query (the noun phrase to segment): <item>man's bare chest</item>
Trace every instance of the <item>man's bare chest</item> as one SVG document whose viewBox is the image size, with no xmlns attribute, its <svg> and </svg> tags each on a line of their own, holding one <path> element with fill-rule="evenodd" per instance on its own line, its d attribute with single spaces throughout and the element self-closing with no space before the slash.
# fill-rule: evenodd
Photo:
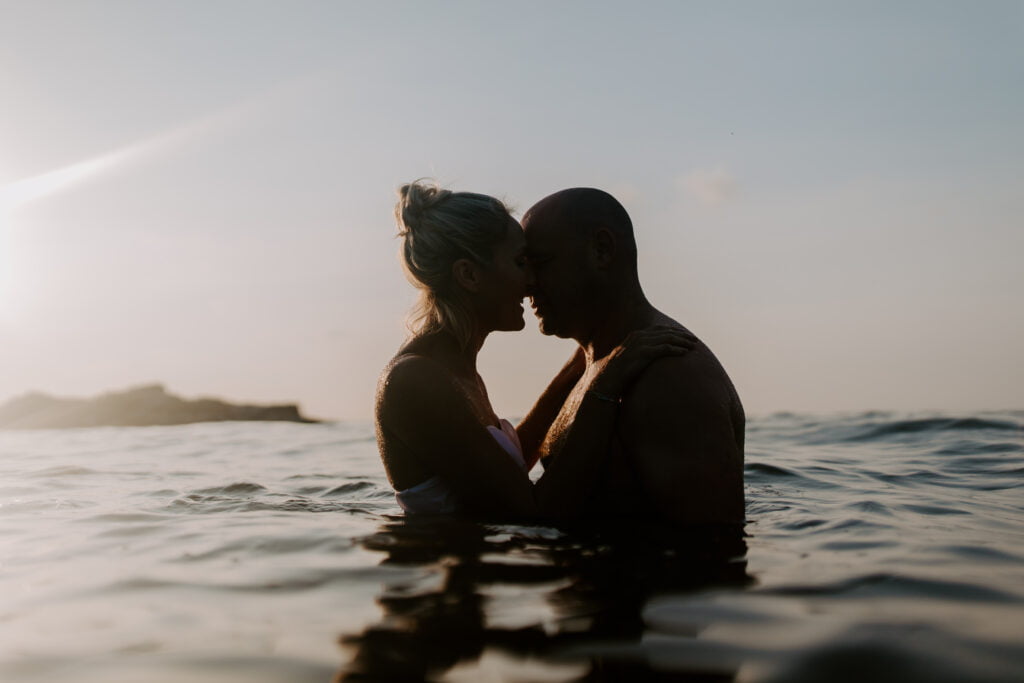
<svg viewBox="0 0 1024 683">
<path fill-rule="evenodd" d="M 565 401 L 561 409 L 549 428 L 540 448 L 540 453 L 542 458 L 556 457 L 562 449 L 574 421 L 577 412 L 584 398 L 588 382 L 581 380 L 573 389 Z"/>
</svg>

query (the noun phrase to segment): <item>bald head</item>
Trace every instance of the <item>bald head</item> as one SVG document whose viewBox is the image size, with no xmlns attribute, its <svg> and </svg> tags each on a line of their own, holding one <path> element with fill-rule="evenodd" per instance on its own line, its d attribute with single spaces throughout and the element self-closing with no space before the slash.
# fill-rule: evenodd
<svg viewBox="0 0 1024 683">
<path fill-rule="evenodd" d="M 631 220 L 623 206 L 609 193 L 593 188 L 572 188 L 557 192 L 542 199 L 527 211 L 522 220 L 523 227 L 545 232 L 556 231 L 565 236 L 589 237 L 602 229 L 608 230 L 614 237 L 623 254 L 628 256 L 627 260 L 635 263 L 636 247 Z"/>
<path fill-rule="evenodd" d="M 608 193 L 592 188 L 574 188 L 558 192 L 543 199 L 527 211 L 522 220 L 527 243 L 527 252 L 534 278 L 531 298 L 543 332 L 585 343 L 608 318 L 610 310 L 644 300 L 637 273 L 637 256 L 631 221 L 623 206 Z"/>
</svg>

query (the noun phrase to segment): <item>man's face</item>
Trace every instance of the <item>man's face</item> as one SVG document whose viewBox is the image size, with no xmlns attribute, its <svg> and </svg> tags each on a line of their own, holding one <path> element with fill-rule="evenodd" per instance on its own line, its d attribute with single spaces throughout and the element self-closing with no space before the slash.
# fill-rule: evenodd
<svg viewBox="0 0 1024 683">
<path fill-rule="evenodd" d="M 523 223 L 527 244 L 527 255 L 534 277 L 531 298 L 534 311 L 539 320 L 541 333 L 560 337 L 580 339 L 588 308 L 589 281 L 584 240 L 572 230 L 561 228 L 552 221 L 526 218 Z"/>
</svg>

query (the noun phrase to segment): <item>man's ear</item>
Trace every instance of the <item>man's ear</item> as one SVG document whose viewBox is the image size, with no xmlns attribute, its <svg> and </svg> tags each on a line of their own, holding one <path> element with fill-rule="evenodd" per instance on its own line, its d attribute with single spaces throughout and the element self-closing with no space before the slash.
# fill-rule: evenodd
<svg viewBox="0 0 1024 683">
<path fill-rule="evenodd" d="M 592 242 L 592 252 L 595 258 L 595 264 L 600 268 L 607 268 L 613 262 L 617 245 L 615 237 L 609 229 L 605 228 L 599 228 L 593 233 Z"/>
<path fill-rule="evenodd" d="M 470 292 L 477 292 L 480 286 L 480 272 L 478 265 L 469 259 L 463 258 L 455 261 L 452 266 L 452 272 L 455 282 L 460 286 Z"/>
</svg>

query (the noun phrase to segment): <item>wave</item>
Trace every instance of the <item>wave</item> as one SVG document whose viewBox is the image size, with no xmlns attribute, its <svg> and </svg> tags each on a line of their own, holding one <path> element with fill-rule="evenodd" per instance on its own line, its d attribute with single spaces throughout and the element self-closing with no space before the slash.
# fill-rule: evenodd
<svg viewBox="0 0 1024 683">
<path fill-rule="evenodd" d="M 802 478 L 802 474 L 780 467 L 764 463 L 754 462 L 746 465 L 745 469 L 747 473 L 751 473 L 762 474 L 775 477 L 793 477 Z"/>
<path fill-rule="evenodd" d="M 1001 412 L 997 414 L 977 414 L 969 416 L 945 415 L 905 416 L 887 413 L 869 412 L 850 416 L 824 419 L 793 415 L 778 415 L 747 421 L 747 435 L 755 442 L 793 442 L 804 445 L 831 446 L 842 444 L 854 445 L 890 441 L 904 444 L 911 439 L 938 437 L 948 442 L 958 438 L 963 441 L 968 439 L 975 443 L 988 443 L 998 439 L 1004 441 L 1015 434 L 1024 438 L 1024 419 L 1016 412 Z M 1018 451 L 1024 450 L 1024 441 L 1014 445 L 992 447 L 994 452 L 1003 447 Z"/>
<path fill-rule="evenodd" d="M 196 493 L 209 495 L 226 494 L 251 494 L 265 492 L 267 488 L 259 484 L 247 482 L 238 482 L 227 485 L 207 488 L 198 490 Z"/>
<path fill-rule="evenodd" d="M 830 584 L 799 586 L 784 586 L 757 591 L 764 594 L 793 596 L 807 595 L 849 598 L 880 597 L 909 598 L 924 597 L 940 600 L 975 602 L 988 602 L 1002 604 L 1024 604 L 1024 597 L 1004 590 L 970 583 L 926 578 L 890 573 L 878 573 L 861 576 Z"/>
<path fill-rule="evenodd" d="M 1014 431 L 1024 433 L 1024 429 L 1019 424 L 1008 421 L 977 418 L 933 418 L 901 420 L 894 422 L 864 425 L 860 432 L 848 436 L 843 440 L 857 442 L 881 439 L 896 435 L 911 434 L 926 432 L 941 432 L 990 431 Z"/>
</svg>

